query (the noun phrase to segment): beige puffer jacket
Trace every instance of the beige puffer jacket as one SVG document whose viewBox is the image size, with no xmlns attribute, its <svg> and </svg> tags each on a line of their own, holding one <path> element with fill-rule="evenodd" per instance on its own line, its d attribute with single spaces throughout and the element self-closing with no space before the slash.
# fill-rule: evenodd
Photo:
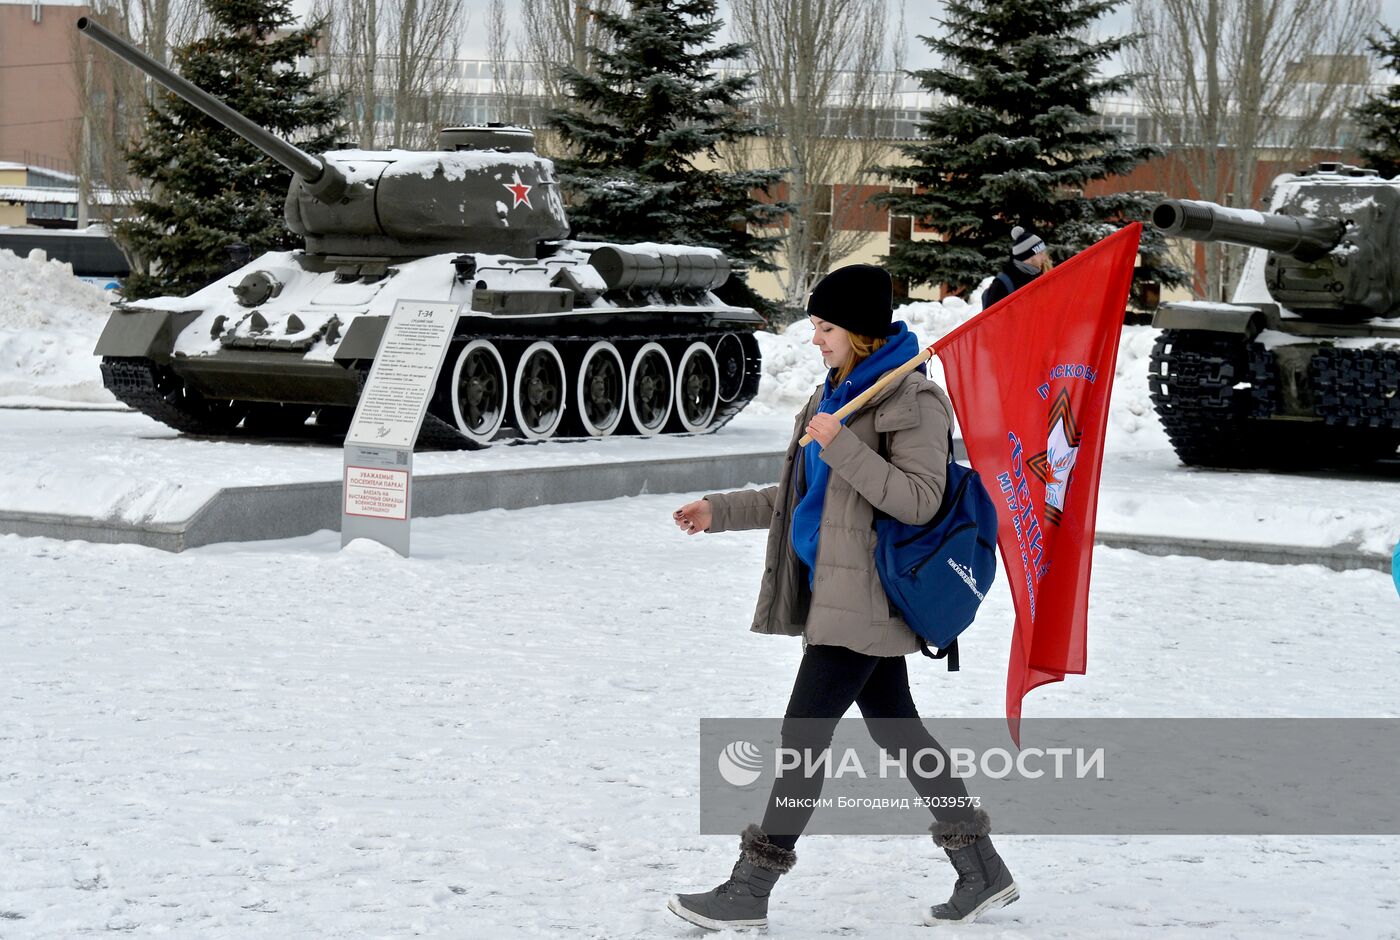
<svg viewBox="0 0 1400 940">
<path fill-rule="evenodd" d="M 944 390 L 917 370 L 883 391 L 851 417 L 820 457 L 832 468 L 823 507 L 814 582 L 810 591 L 790 539 L 790 511 L 805 491 L 805 474 L 797 443 L 816 410 L 822 390 L 820 386 L 797 417 L 779 485 L 759 490 L 742 490 L 704 496 L 713 508 L 709 532 L 763 528 L 769 529 L 763 577 L 751 630 L 758 633 L 803 635 L 810 644 L 843 646 L 871 656 L 905 655 L 919 650 L 918 639 L 888 602 L 874 565 L 874 508 L 908 524 L 928 522 L 940 508 L 946 479 L 948 435 L 954 413 Z M 879 435 L 888 434 L 888 461 L 878 453 Z"/>
</svg>

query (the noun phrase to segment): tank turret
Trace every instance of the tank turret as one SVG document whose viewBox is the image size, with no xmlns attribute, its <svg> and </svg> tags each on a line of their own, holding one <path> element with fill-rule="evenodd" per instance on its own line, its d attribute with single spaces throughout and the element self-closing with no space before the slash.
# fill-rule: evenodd
<svg viewBox="0 0 1400 940">
<path fill-rule="evenodd" d="M 1153 400 L 1177 454 L 1186 464 L 1271 467 L 1353 464 L 1395 456 L 1400 437 L 1400 248 L 1400 180 L 1382 180 L 1374 171 L 1326 162 L 1308 171 L 1280 176 L 1271 187 L 1270 212 L 1241 210 L 1193 200 L 1165 200 L 1154 209 L 1152 223 L 1166 234 L 1203 242 L 1219 241 L 1251 248 L 1230 304 L 1187 302 L 1163 303 L 1152 322 L 1163 330 L 1153 351 L 1151 381 Z"/>
<path fill-rule="evenodd" d="M 1293 178 L 1298 180 L 1275 213 L 1233 209 L 1206 202 L 1187 200 L 1165 200 L 1154 209 L 1152 223 L 1167 235 L 1236 244 L 1264 252 L 1264 285 L 1273 301 L 1300 315 L 1337 322 L 1400 317 L 1400 267 L 1392 261 L 1400 252 L 1400 184 L 1385 183 L 1372 171 L 1324 163 L 1313 171 Z"/>
<path fill-rule="evenodd" d="M 89 18 L 79 18 L 76 28 L 269 156 L 293 174 L 285 205 L 287 227 L 304 237 L 309 253 L 403 257 L 450 251 L 498 251 L 505 254 L 534 254 L 538 242 L 565 238 L 569 229 L 550 162 L 534 153 L 533 134 L 528 129 L 499 127 L 448 128 L 440 133 L 440 151 L 336 151 L 311 156 L 237 112 Z M 529 205 L 529 214 L 512 213 L 520 205 Z"/>
<path fill-rule="evenodd" d="M 98 344 L 105 384 L 121 401 L 177 429 L 204 434 L 343 432 L 394 306 L 401 299 L 459 304 L 458 327 L 422 432 L 443 445 L 478 446 L 499 438 L 711 432 L 733 417 L 756 394 L 761 362 L 754 332 L 763 322 L 753 309 L 726 305 L 713 293 L 732 275 L 729 260 L 715 248 L 661 244 L 611 245 L 567 241 L 568 223 L 551 161 L 535 153 L 530 130 L 499 125 L 445 128 L 436 151 L 336 151 L 311 155 L 253 122 L 84 16 L 77 28 L 276 160 L 293 174 L 285 204 L 286 225 L 304 238 L 305 251 L 266 254 L 192 294 L 124 303 L 109 321 Z"/>
</svg>

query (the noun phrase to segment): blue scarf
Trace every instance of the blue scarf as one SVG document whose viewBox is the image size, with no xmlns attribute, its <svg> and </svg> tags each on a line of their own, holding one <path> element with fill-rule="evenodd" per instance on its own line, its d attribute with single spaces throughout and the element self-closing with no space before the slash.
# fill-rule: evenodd
<svg viewBox="0 0 1400 940">
<path fill-rule="evenodd" d="M 886 372 L 908 361 L 919 353 L 919 343 L 906 324 L 901 321 L 892 325 L 885 344 L 856 366 L 846 380 L 837 388 L 831 388 L 832 373 L 828 373 L 823 396 L 817 408 L 817 413 L 833 413 L 867 389 Z M 819 541 L 821 520 L 830 468 L 819 456 L 821 445 L 814 441 L 802 450 L 807 490 L 792 513 L 791 538 L 795 552 L 807 568 L 809 589 L 813 587 L 814 571 Z"/>
</svg>

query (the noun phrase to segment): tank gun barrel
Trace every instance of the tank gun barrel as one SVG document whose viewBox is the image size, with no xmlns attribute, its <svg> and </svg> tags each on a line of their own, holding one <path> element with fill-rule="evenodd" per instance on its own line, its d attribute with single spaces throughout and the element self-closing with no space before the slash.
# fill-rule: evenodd
<svg viewBox="0 0 1400 940">
<path fill-rule="evenodd" d="M 1165 234 L 1206 242 L 1219 241 L 1286 254 L 1307 261 L 1325 255 L 1341 241 L 1347 225 L 1339 219 L 1312 218 L 1229 208 L 1208 201 L 1184 200 L 1164 200 L 1153 209 L 1152 223 Z"/>
<path fill-rule="evenodd" d="M 316 199 L 328 202 L 340 200 L 348 185 L 344 177 L 336 167 L 324 160 L 309 154 L 265 129 L 136 48 L 89 17 L 78 18 L 76 29 L 135 67 L 208 116 L 239 135 L 303 180 Z"/>
</svg>

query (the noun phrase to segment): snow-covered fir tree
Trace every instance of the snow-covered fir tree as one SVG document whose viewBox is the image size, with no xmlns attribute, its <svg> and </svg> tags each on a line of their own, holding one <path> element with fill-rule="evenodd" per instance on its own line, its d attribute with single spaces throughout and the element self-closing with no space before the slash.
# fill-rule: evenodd
<svg viewBox="0 0 1400 940">
<path fill-rule="evenodd" d="M 734 266 L 772 271 L 770 256 L 779 238 L 754 233 L 749 227 L 773 226 L 783 213 L 781 206 L 755 198 L 782 178 L 782 171 L 761 169 L 735 172 L 697 167 L 702 158 L 716 159 L 722 147 L 764 132 L 743 112 L 742 101 L 754 78 L 749 75 L 718 76 L 716 65 L 739 57 L 745 49 L 741 44 L 714 44 L 721 25 L 715 0 L 632 0 L 623 12 L 594 12 L 606 48 L 590 47 L 590 72 L 568 67 L 561 74 L 571 100 L 548 119 L 575 156 L 557 161 L 575 239 L 626 242 L 651 241 L 721 248 Z M 733 275 L 719 295 L 735 302 L 764 305 L 741 278 Z"/>
<path fill-rule="evenodd" d="M 1088 28 L 1123 0 L 948 0 L 938 33 L 920 37 L 938 56 L 942 65 L 911 73 L 939 102 L 922 116 L 920 141 L 900 146 L 909 164 L 882 169 L 896 183 L 913 188 L 913 194 L 885 193 L 874 200 L 896 214 L 912 215 L 947 239 L 896 242 L 887 261 L 891 273 L 911 284 L 944 284 L 961 293 L 997 271 L 1008 256 L 1011 227 L 1031 226 L 1045 238 L 1054 259 L 1060 261 L 1107 235 L 1127 221 L 1146 219 L 1158 194 L 1132 192 L 1095 196 L 1082 195 L 1089 183 L 1127 172 L 1159 152 L 1153 146 L 1126 144 L 1117 132 L 1101 127 L 1096 101 L 1129 88 L 1130 76 L 1099 77 L 1097 68 L 1124 48 L 1131 36 L 1091 42 Z M 1139 304 L 1145 281 L 1165 286 L 1187 284 L 1188 274 L 1170 261 L 1163 237 L 1146 225 L 1133 291 Z"/>
<path fill-rule="evenodd" d="M 1384 93 L 1372 96 L 1356 109 L 1355 114 L 1362 137 L 1360 153 L 1364 166 L 1375 169 L 1386 179 L 1400 174 L 1400 82 L 1388 86 Z M 1386 70 L 1393 73 L 1400 73 L 1400 34 L 1382 25 L 1380 33 L 1369 38 L 1368 45 Z"/>
<path fill-rule="evenodd" d="M 155 107 L 148 109 L 144 137 L 127 151 L 131 171 L 150 184 L 150 195 L 134 202 L 132 217 L 116 225 L 116 238 L 144 271 L 135 271 L 122 285 L 125 298 L 188 293 L 223 274 L 229 263 L 229 248 L 237 242 L 247 245 L 253 257 L 268 251 L 300 247 L 301 239 L 286 229 L 282 209 L 291 173 L 252 145 L 173 94 L 161 93 Z M 289 0 L 204 0 L 212 22 L 208 35 L 174 51 L 173 70 L 263 127 L 314 154 L 332 147 L 341 101 L 318 90 L 316 77 L 295 70 L 296 60 L 309 56 L 316 41 L 318 25 L 288 30 L 295 20 Z"/>
</svg>

